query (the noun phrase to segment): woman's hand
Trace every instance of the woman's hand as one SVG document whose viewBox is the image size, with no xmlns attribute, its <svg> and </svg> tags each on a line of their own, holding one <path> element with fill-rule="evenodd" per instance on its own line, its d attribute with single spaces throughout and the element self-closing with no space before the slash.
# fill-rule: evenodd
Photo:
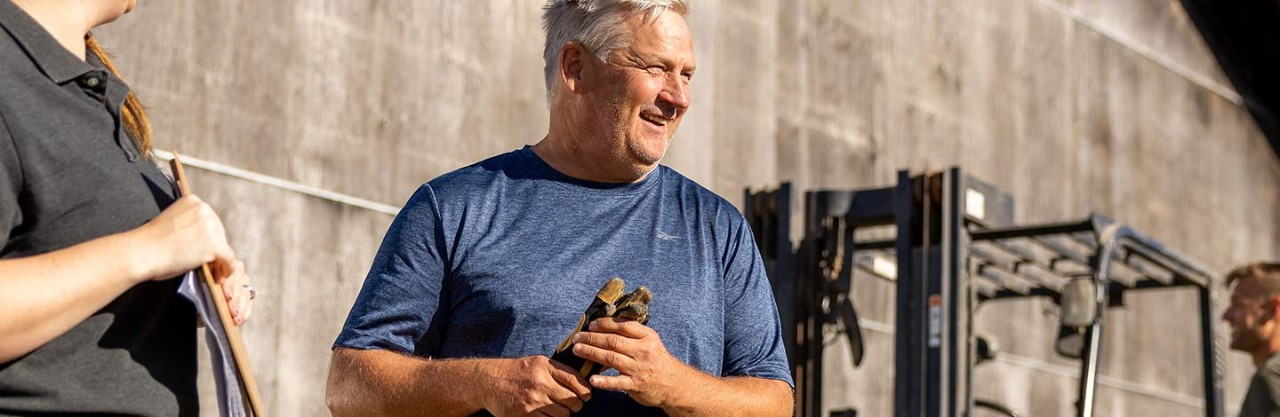
<svg viewBox="0 0 1280 417">
<path fill-rule="evenodd" d="M 139 253 L 138 267 L 140 271 L 136 276 L 140 281 L 169 279 L 207 263 L 216 270 L 224 272 L 223 278 L 228 277 L 234 269 L 235 256 L 227 242 L 223 225 L 212 208 L 195 196 L 185 196 L 178 200 L 146 224 L 126 233 L 134 246 L 146 249 Z"/>
<path fill-rule="evenodd" d="M 248 275 L 244 271 L 244 263 L 235 259 L 230 270 L 219 270 L 215 268 L 211 270 L 216 281 L 220 283 L 222 293 L 227 301 L 232 318 L 237 326 L 246 322 L 252 314 L 253 300 L 257 295 L 250 291 Z"/>
<path fill-rule="evenodd" d="M 141 271 L 135 275 L 141 283 L 148 280 L 166 280 L 209 263 L 214 279 L 220 286 L 236 325 L 243 324 L 251 316 L 253 295 L 248 288 L 249 280 L 243 262 L 238 260 L 227 242 L 225 230 L 220 220 L 212 208 L 194 195 L 180 198 L 149 222 L 126 233 L 127 240 L 132 245 L 139 248 L 137 266 Z"/>
</svg>

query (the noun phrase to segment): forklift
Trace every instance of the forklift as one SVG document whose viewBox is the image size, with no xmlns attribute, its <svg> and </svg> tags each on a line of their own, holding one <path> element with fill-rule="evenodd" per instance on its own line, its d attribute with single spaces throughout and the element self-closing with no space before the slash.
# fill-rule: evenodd
<svg viewBox="0 0 1280 417">
<path fill-rule="evenodd" d="M 784 183 L 777 189 L 745 193 L 744 213 L 755 234 L 777 302 L 797 394 L 797 417 L 822 417 L 824 336 L 828 327 L 837 326 L 846 335 L 854 366 L 860 365 L 866 353 L 858 312 L 850 294 L 855 268 L 892 283 L 895 289 L 893 416 L 898 417 L 954 417 L 983 415 L 1026 416 L 999 403 L 973 398 L 973 368 L 995 357 L 994 343 L 974 333 L 977 309 L 986 303 L 1040 297 L 1054 301 L 1060 310 L 1055 350 L 1061 356 L 1080 361 L 1075 416 L 1093 417 L 1100 356 L 1108 309 L 1123 304 L 1124 297 L 1151 289 L 1188 288 L 1197 291 L 1205 417 L 1222 417 L 1222 339 L 1214 332 L 1214 276 L 1202 265 L 1125 225 L 1096 213 L 1070 221 L 1031 225 L 1013 225 L 1013 198 L 996 188 L 953 169 L 916 175 L 900 170 L 896 185 L 879 188 L 809 191 L 804 194 L 803 231 L 799 247 L 791 244 L 792 186 Z M 831 411 L 830 417 L 854 417 L 856 409 Z M 892 237 L 869 237 L 865 230 L 890 230 Z"/>
</svg>

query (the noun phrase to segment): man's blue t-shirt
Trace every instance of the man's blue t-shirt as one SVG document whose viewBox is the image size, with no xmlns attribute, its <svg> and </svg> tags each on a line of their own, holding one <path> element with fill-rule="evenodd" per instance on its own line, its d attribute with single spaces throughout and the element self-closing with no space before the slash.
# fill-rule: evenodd
<svg viewBox="0 0 1280 417">
<path fill-rule="evenodd" d="M 423 185 L 400 212 L 387 234 L 335 346 L 386 350 L 434 358 L 550 356 L 575 325 L 600 286 L 612 276 L 625 279 L 628 291 L 642 284 L 653 292 L 648 325 L 658 333 L 667 349 L 678 359 L 711 375 L 760 377 L 792 383 L 782 342 L 777 311 L 757 248 L 745 220 L 731 204 L 673 170 L 661 165 L 637 184 L 605 184 L 582 181 L 557 172 L 526 147 L 441 176 Z M 579 415 L 662 415 L 660 410 L 643 408 L 623 393 L 597 390 Z"/>
</svg>

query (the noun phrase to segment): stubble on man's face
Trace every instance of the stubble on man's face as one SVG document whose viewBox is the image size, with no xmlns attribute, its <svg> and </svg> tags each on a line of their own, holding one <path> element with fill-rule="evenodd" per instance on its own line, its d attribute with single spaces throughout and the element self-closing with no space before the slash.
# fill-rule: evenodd
<svg viewBox="0 0 1280 417">
<path fill-rule="evenodd" d="M 664 157 L 689 103 L 676 104 L 671 101 L 676 96 L 688 100 L 688 75 L 692 74 L 694 64 L 691 35 L 683 17 L 669 11 L 655 20 L 645 20 L 640 15 L 628 22 L 633 38 L 631 45 L 616 52 L 604 63 L 607 85 L 600 99 L 599 119 L 604 125 L 601 130 L 608 135 L 609 155 L 615 160 L 631 166 L 652 168 Z"/>
<path fill-rule="evenodd" d="M 1258 318 L 1257 315 L 1243 318 L 1239 325 L 1233 323 L 1231 331 L 1231 341 L 1230 346 L 1232 349 L 1251 353 L 1264 346 L 1263 335 L 1259 332 Z"/>
<path fill-rule="evenodd" d="M 1252 281 L 1244 280 L 1239 282 L 1233 291 L 1229 307 L 1223 314 L 1223 320 L 1227 322 L 1231 329 L 1230 344 L 1231 349 L 1252 354 L 1268 348 L 1271 334 L 1274 330 L 1274 324 L 1272 318 L 1268 313 L 1269 299 L 1255 293 L 1260 290 Z"/>
</svg>

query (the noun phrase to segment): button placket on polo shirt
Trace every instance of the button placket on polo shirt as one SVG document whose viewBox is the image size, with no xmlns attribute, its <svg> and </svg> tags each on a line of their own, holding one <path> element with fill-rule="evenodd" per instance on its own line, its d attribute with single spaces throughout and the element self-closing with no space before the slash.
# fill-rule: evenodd
<svg viewBox="0 0 1280 417">
<path fill-rule="evenodd" d="M 110 104 L 106 102 L 106 88 L 105 73 L 96 70 L 87 72 L 75 78 L 74 81 L 81 89 L 85 93 L 95 100 L 104 104 Z"/>
<path fill-rule="evenodd" d="M 97 83 L 96 88 L 104 93 L 104 99 L 107 109 L 111 114 L 115 122 L 115 137 L 117 145 L 124 153 L 129 162 L 136 162 L 140 157 L 140 152 L 134 139 L 127 134 L 122 115 L 122 108 L 128 94 L 128 90 L 123 83 L 114 81 L 105 71 L 95 70 L 82 77 L 83 84 Z"/>
</svg>

